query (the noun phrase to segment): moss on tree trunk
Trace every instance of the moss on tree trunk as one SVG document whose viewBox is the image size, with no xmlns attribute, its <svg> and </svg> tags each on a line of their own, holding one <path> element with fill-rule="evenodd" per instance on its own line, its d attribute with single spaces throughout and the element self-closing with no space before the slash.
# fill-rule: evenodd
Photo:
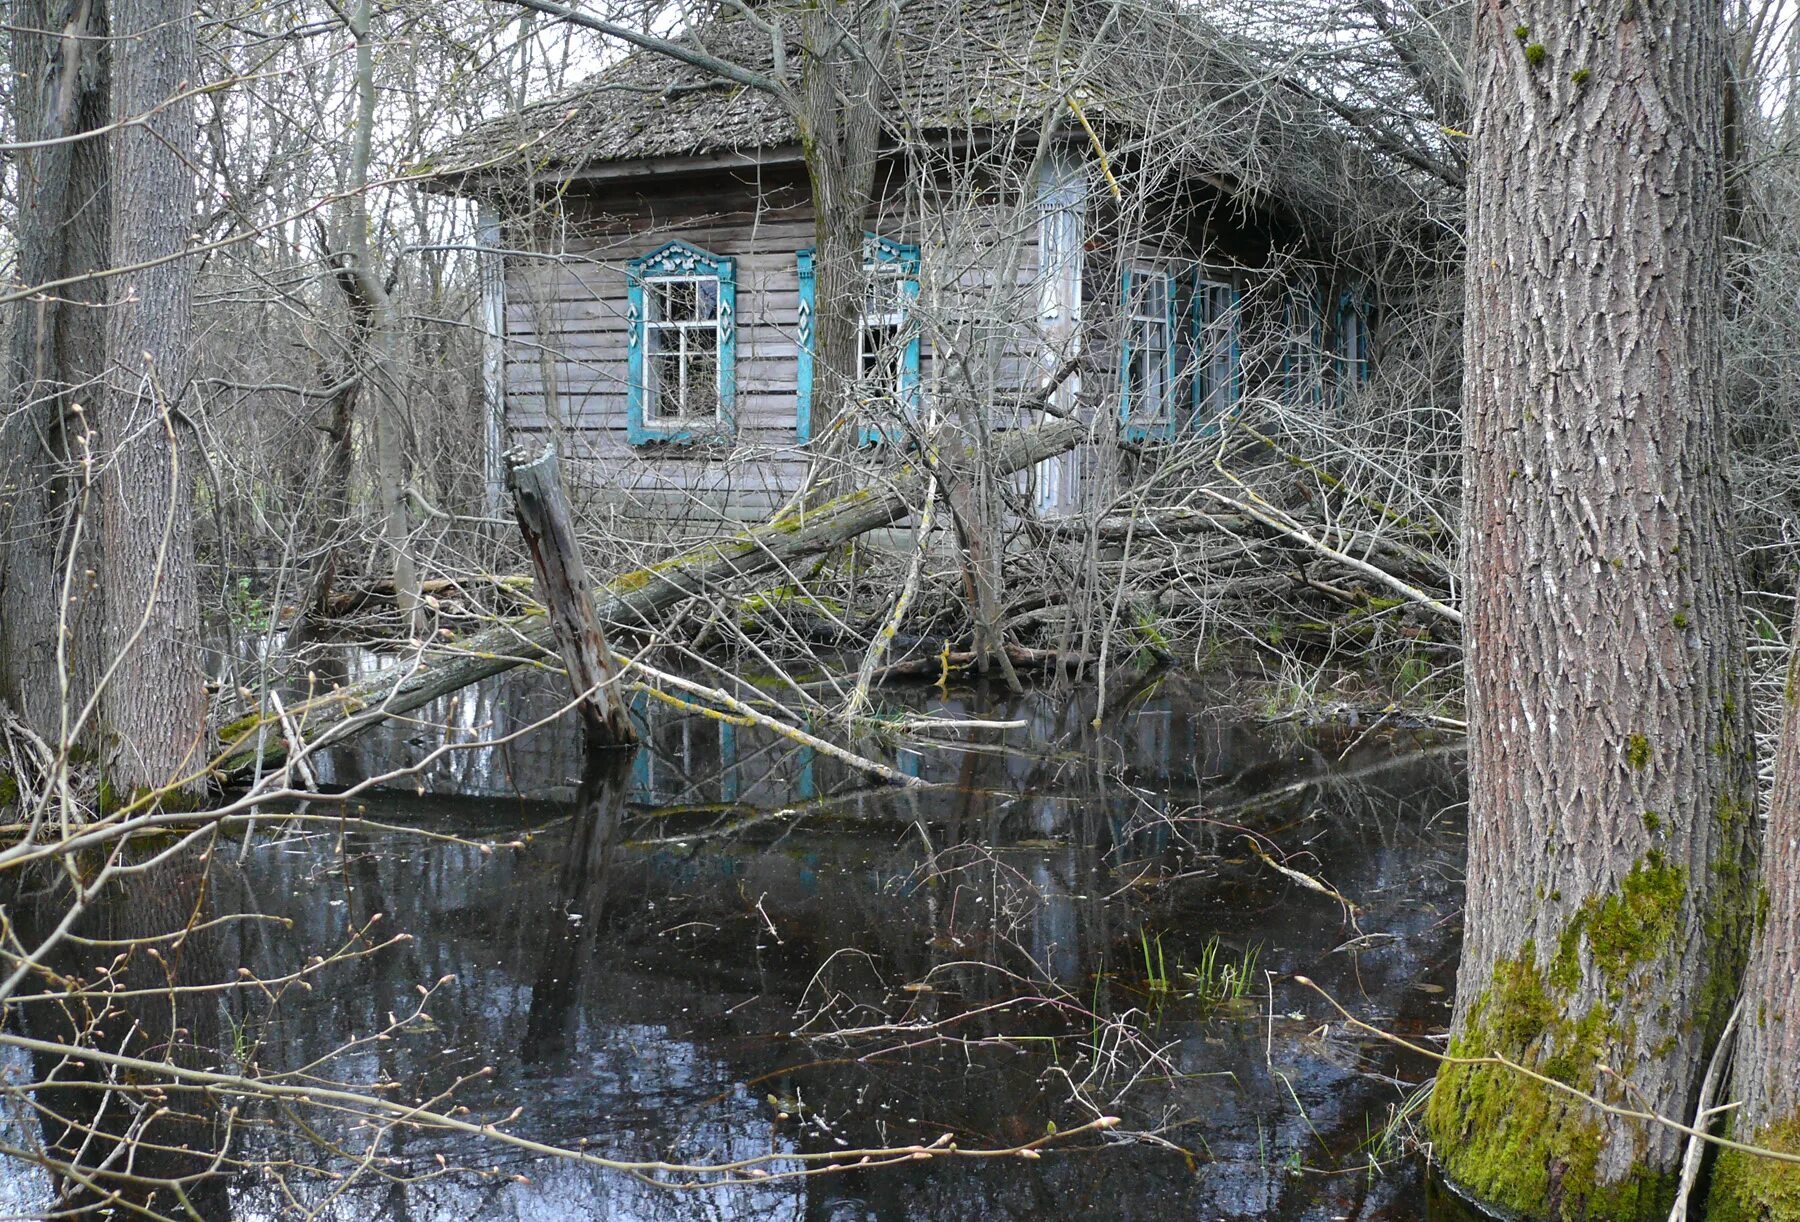
<svg viewBox="0 0 1800 1222">
<path fill-rule="evenodd" d="M 1477 14 L 1471 66 L 1475 115 L 1466 267 L 1465 514 L 1471 783 L 1468 911 L 1451 1051 L 1461 1058 L 1498 1057 L 1550 1079 L 1539 1082 L 1509 1065 L 1446 1063 L 1425 1116 L 1434 1151 L 1451 1180 L 1483 1203 L 1532 1220 L 1666 1218 L 1684 1139 L 1668 1127 L 1627 1119 L 1553 1085 L 1638 1111 L 1688 1119 L 1745 961 L 1756 909 L 1752 750 L 1731 521 L 1719 343 L 1721 12 L 1691 0 L 1654 0 L 1628 10 L 1567 0 L 1526 0 Z"/>
</svg>

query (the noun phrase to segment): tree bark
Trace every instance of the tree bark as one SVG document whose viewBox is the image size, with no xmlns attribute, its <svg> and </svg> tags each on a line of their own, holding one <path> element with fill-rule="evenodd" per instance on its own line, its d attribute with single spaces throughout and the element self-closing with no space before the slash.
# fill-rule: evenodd
<svg viewBox="0 0 1800 1222">
<path fill-rule="evenodd" d="M 515 515 L 532 560 L 537 588 L 584 720 L 589 749 L 633 744 L 637 739 L 621 697 L 618 669 L 594 611 L 590 583 L 575 534 L 554 448 L 548 445 L 536 460 L 517 453 L 509 455 L 508 479 L 513 495 Z"/>
<path fill-rule="evenodd" d="M 1766 914 L 1760 925 L 1745 981 L 1734 1075 L 1734 1096 L 1740 1105 L 1730 1118 L 1733 1137 L 1755 1145 L 1800 1155 L 1800 616 L 1797 612 L 1784 694 L 1782 731 L 1764 841 L 1763 874 Z M 1795 1222 L 1800 1219 L 1800 1167 L 1732 1150 L 1723 1150 L 1714 1171 L 1706 1216 L 1719 1222 Z"/>
<path fill-rule="evenodd" d="M 195 772 L 205 759 L 206 712 L 200 652 L 193 530 L 193 481 L 198 455 L 179 405 L 186 389 L 192 332 L 192 262 L 177 258 L 114 277 L 108 308 L 108 367 L 104 429 L 110 454 L 103 478 L 102 517 L 108 647 L 117 662 L 101 698 L 111 786 L 116 795 L 155 789 Z M 180 0 L 115 0 L 112 23 L 114 120 L 133 123 L 112 135 L 113 258 L 122 268 L 149 264 L 188 247 L 196 189 L 184 156 L 198 142 L 191 102 L 176 98 L 195 83 L 195 10 Z"/>
<path fill-rule="evenodd" d="M 659 565 L 622 574 L 609 582 L 594 608 L 602 623 L 637 624 L 685 598 L 714 593 L 727 584 L 790 569 L 800 560 L 827 552 L 860 535 L 896 522 L 913 512 L 931 473 L 914 465 L 883 486 L 859 490 L 816 509 L 796 509 L 724 541 L 705 545 Z M 429 654 L 399 675 L 383 675 L 288 707 L 307 743 L 334 741 L 542 655 L 554 648 L 554 632 L 542 617 L 534 617 L 478 633 Z M 283 759 L 290 749 L 280 718 L 249 716 L 220 730 L 225 749 L 215 771 L 226 778 L 250 772 L 259 756 L 269 765 Z M 1086 424 L 1068 420 L 1007 435 L 993 450 L 996 476 L 1008 474 L 1074 447 L 1087 438 Z"/>
<path fill-rule="evenodd" d="M 105 283 L 88 281 L 15 306 L 10 322 L 7 401 L 0 408 L 0 694 L 46 742 L 64 742 L 77 731 L 71 721 L 88 702 L 105 658 L 103 605 L 97 581 L 100 541 L 90 429 L 99 420 L 97 382 L 105 363 Z M 111 90 L 104 0 L 34 0 L 15 6 L 12 29 L 15 132 L 51 143 L 17 152 L 17 277 L 26 287 L 107 267 L 110 226 L 108 136 L 69 141 L 66 137 L 107 124 Z"/>
<path fill-rule="evenodd" d="M 1466 283 L 1465 502 L 1470 792 L 1469 902 L 1450 1053 L 1504 1056 L 1613 1103 L 1686 1118 L 1739 979 L 1754 902 L 1753 771 L 1740 608 L 1732 547 L 1719 328 L 1721 17 L 1716 4 L 1661 0 L 1628 8 L 1535 0 L 1478 13 L 1473 57 L 1476 85 Z M 1450 1064 L 1441 1068 L 1426 1123 L 1448 1176 L 1480 1201 L 1527 1218 L 1666 1217 L 1682 1148 L 1678 1133 L 1605 1115 L 1504 1068 Z"/>
<path fill-rule="evenodd" d="M 1002 626 L 1005 617 L 1003 557 L 996 526 L 1000 518 L 999 499 L 984 466 L 985 454 L 991 439 L 980 421 L 964 429 L 971 441 L 970 462 L 945 466 L 944 479 L 957 535 L 965 598 L 971 616 L 973 652 L 977 671 L 984 676 L 997 663 L 1010 689 L 1017 694 L 1024 690 L 1011 663 Z"/>
<path fill-rule="evenodd" d="M 893 6 L 820 0 L 801 15 L 802 68 L 796 115 L 810 180 L 815 218 L 815 259 L 813 431 L 809 502 L 818 505 L 848 490 L 858 431 L 851 412 L 858 375 L 858 338 L 864 294 L 864 231 L 872 205 L 879 148 L 882 79 L 892 60 L 895 36 Z"/>
<path fill-rule="evenodd" d="M 352 33 L 356 41 L 358 111 L 349 185 L 352 267 L 363 301 L 367 304 L 369 332 L 363 337 L 363 351 L 371 360 L 364 378 L 372 392 L 374 469 L 375 484 L 399 607 L 408 634 L 416 639 L 424 635 L 423 607 L 419 594 L 419 579 L 412 547 L 412 529 L 405 491 L 410 477 L 401 400 L 397 394 L 396 321 L 388 284 L 384 284 L 371 247 L 367 195 L 375 115 L 375 69 L 370 0 L 358 0 L 351 12 Z"/>
</svg>

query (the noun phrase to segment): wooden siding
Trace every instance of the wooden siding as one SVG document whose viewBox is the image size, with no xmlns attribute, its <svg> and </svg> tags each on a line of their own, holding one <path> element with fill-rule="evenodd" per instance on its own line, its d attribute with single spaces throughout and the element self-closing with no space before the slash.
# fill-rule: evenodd
<svg viewBox="0 0 1800 1222">
<path fill-rule="evenodd" d="M 796 437 L 796 370 L 800 293 L 797 253 L 815 242 L 804 167 L 782 163 L 572 184 L 536 217 L 509 225 L 504 286 L 506 419 L 515 443 L 552 435 L 607 510 L 672 526 L 716 526 L 722 518 L 762 518 L 804 482 L 808 457 Z M 1069 320 L 1046 317 L 1053 303 L 1038 280 L 1043 223 L 1035 190 L 988 175 L 960 180 L 891 165 L 869 230 L 919 248 L 923 268 L 914 314 L 922 329 L 920 373 L 925 410 L 955 415 L 978 407 L 996 429 L 1028 422 L 992 416 L 990 405 L 1037 385 L 1068 338 Z M 1196 260 L 1244 286 L 1244 389 L 1252 394 L 1277 389 L 1279 325 L 1271 315 L 1279 287 L 1261 273 L 1281 264 L 1279 233 L 1222 207 L 1211 195 L 1174 192 L 1121 208 L 1090 180 L 1080 236 L 1079 328 L 1091 365 L 1081 396 L 1098 410 L 1117 411 L 1120 268 L 1136 259 Z M 675 238 L 737 261 L 735 432 L 729 442 L 631 445 L 626 433 L 628 263 Z M 1041 513 L 1069 512 L 1122 476 L 1114 446 L 1096 444 L 1019 478 Z M 872 466 L 894 459 L 878 448 L 865 452 Z M 967 363 L 944 359 L 952 351 L 973 354 Z"/>
<path fill-rule="evenodd" d="M 797 253 L 814 242 L 813 218 L 802 170 L 781 166 L 598 186 L 584 193 L 571 189 L 552 212 L 511 228 L 504 287 L 506 415 L 515 442 L 553 433 L 568 456 L 597 481 L 650 512 L 749 517 L 764 515 L 794 491 L 805 477 L 806 455 L 795 439 L 795 382 L 799 297 Z M 898 189 L 886 194 L 869 226 L 873 232 L 920 245 L 925 262 L 918 310 L 928 337 L 921 347 L 921 380 L 928 409 L 941 401 L 1028 387 L 1038 375 L 1035 211 L 1029 204 L 960 209 L 954 224 L 920 224 Z M 736 435 L 733 444 L 631 446 L 626 438 L 627 328 L 626 268 L 629 261 L 675 238 L 737 261 Z M 991 342 L 998 366 L 995 386 L 970 386 L 934 361 L 932 333 L 959 343 Z M 998 287 L 1010 267 L 1011 289 Z"/>
</svg>

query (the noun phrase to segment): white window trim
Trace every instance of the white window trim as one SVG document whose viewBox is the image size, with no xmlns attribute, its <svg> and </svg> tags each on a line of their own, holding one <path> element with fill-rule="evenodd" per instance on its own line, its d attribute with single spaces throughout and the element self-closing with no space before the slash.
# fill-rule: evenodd
<svg viewBox="0 0 1800 1222">
<path fill-rule="evenodd" d="M 650 274 L 643 277 L 645 309 L 640 324 L 645 355 L 645 378 L 644 427 L 650 431 L 678 432 L 700 425 L 716 425 L 722 421 L 723 388 L 720 349 L 724 341 L 721 304 L 723 293 L 722 279 L 714 274 Z M 713 296 L 713 316 L 709 319 L 664 321 L 654 317 L 657 286 L 676 283 L 711 284 Z M 712 409 L 709 413 L 688 411 L 690 352 L 687 335 L 697 331 L 712 331 L 713 383 Z M 681 379 L 678 397 L 679 415 L 662 415 L 655 410 L 660 402 L 656 365 L 652 355 L 668 350 L 651 347 L 652 333 L 663 335 L 674 333 L 680 337 L 678 365 Z M 702 296 L 697 286 L 696 301 Z"/>
<path fill-rule="evenodd" d="M 1194 308 L 1200 312 L 1196 350 L 1193 355 L 1193 377 L 1205 377 L 1205 396 L 1195 395 L 1197 408 L 1208 416 L 1229 410 L 1235 403 L 1237 327 L 1236 287 L 1228 280 L 1211 279 L 1202 275 L 1196 279 Z"/>
<path fill-rule="evenodd" d="M 1174 324 L 1170 321 L 1177 281 L 1167 264 L 1154 261 L 1135 261 L 1130 268 L 1130 291 L 1125 302 L 1125 320 L 1130 348 L 1128 369 L 1135 368 L 1152 349 L 1138 341 L 1152 325 L 1161 332 L 1161 343 L 1153 352 L 1159 392 L 1155 410 L 1150 410 L 1147 404 L 1128 397 L 1127 406 L 1130 423 L 1142 425 L 1166 425 L 1173 420 L 1176 400 L 1174 380 L 1170 373 L 1175 361 L 1177 345 Z M 1146 285 L 1153 279 L 1161 282 L 1160 311 L 1154 317 L 1142 311 L 1139 305 L 1151 295 L 1139 287 Z"/>
</svg>

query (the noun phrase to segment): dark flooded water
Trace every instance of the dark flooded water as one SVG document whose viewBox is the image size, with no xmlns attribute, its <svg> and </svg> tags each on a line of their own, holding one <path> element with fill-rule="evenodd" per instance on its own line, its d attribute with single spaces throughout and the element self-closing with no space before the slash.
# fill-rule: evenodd
<svg viewBox="0 0 1800 1222">
<path fill-rule="evenodd" d="M 281 918 L 223 925 L 219 963 L 277 978 L 314 956 L 405 932 L 411 940 L 325 967 L 312 984 L 240 994 L 193 1029 L 225 1050 L 213 1062 L 310 1071 L 311 1077 L 459 1107 L 520 1137 L 624 1159 L 706 1162 L 953 1140 L 961 1149 L 1010 1148 L 1111 1115 L 1120 1126 L 1050 1145 L 1040 1158 L 947 1158 L 763 1184 L 677 1191 L 456 1133 L 376 1130 L 340 1112 L 307 1112 L 314 1137 L 274 1114 L 237 1130 L 238 1152 L 281 1168 L 242 1172 L 227 1187 L 233 1216 L 419 1219 L 1448 1218 L 1389 1125 L 1427 1069 L 1352 1031 L 1293 976 L 1307 975 L 1363 1019 L 1414 1038 L 1446 1024 L 1461 907 L 1462 759 L 1455 746 L 1395 732 L 1255 726 L 1219 710 L 1213 688 L 1169 679 L 1092 725 L 1092 695 L 1043 692 L 983 703 L 922 689 L 911 702 L 924 712 L 1026 722 L 1022 729 L 959 731 L 965 745 L 908 740 L 860 746 L 936 787 L 880 790 L 805 746 L 706 719 L 655 716 L 653 742 L 623 771 L 583 773 L 572 731 L 560 726 L 496 750 L 458 753 L 356 808 L 367 818 L 460 838 L 467 844 L 323 822 L 262 826 L 247 847 L 221 841 L 207 866 L 206 904 Z M 546 694 L 517 683 L 466 695 L 444 715 L 470 737 L 528 723 Z M 337 756 L 326 780 L 341 785 L 435 742 L 400 731 Z M 1272 864 L 1278 861 L 1357 904 L 1355 913 Z"/>
</svg>

